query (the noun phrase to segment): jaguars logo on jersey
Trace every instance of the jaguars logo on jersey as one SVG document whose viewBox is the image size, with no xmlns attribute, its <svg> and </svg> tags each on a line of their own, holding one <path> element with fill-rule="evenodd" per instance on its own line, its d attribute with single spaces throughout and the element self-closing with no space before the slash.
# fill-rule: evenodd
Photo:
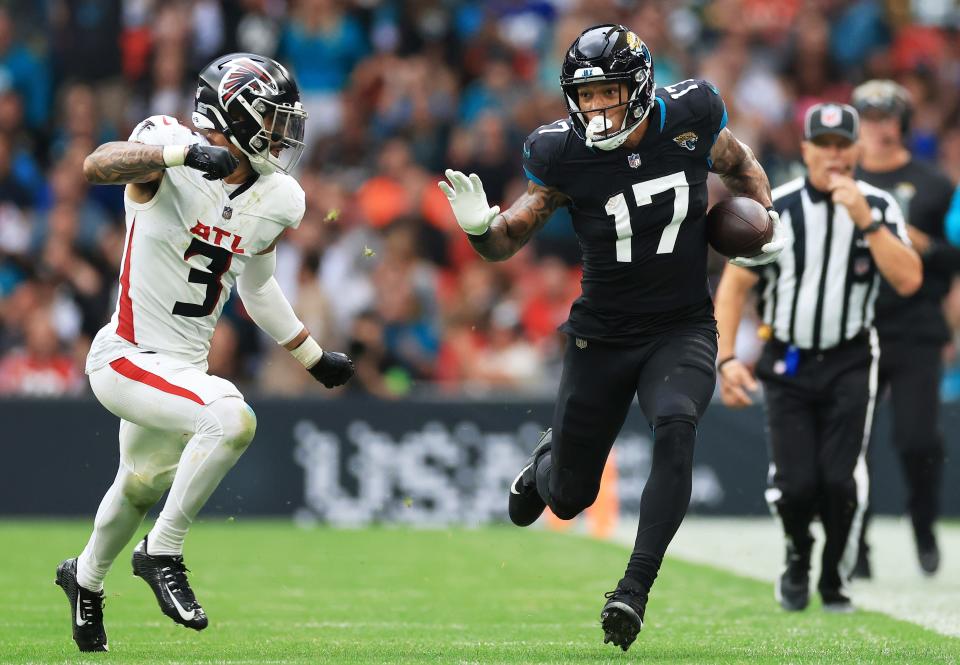
<svg viewBox="0 0 960 665">
<path fill-rule="evenodd" d="M 698 135 L 693 132 L 685 132 L 673 138 L 673 140 L 677 145 L 690 151 L 695 151 Z"/>
</svg>

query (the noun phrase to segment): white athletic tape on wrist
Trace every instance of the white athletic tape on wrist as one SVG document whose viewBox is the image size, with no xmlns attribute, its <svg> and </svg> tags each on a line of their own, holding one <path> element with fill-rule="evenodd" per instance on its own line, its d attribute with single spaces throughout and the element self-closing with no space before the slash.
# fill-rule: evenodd
<svg viewBox="0 0 960 665">
<path fill-rule="evenodd" d="M 169 168 L 172 167 L 181 166 L 185 163 L 186 151 L 186 146 L 182 145 L 166 145 L 163 149 L 163 159 L 165 166 Z"/>
<path fill-rule="evenodd" d="M 323 350 L 313 338 L 309 336 L 304 342 L 290 352 L 305 368 L 309 368 L 316 364 L 322 357 Z"/>
</svg>

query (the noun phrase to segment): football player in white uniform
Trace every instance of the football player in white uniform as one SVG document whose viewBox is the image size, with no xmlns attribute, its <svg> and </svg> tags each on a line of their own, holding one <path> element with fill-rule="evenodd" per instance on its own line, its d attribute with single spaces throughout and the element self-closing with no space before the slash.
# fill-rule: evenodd
<svg viewBox="0 0 960 665">
<path fill-rule="evenodd" d="M 120 470 L 97 510 L 93 532 L 82 554 L 59 564 L 56 580 L 70 601 L 73 637 L 81 651 L 107 651 L 107 639 L 103 623 L 103 580 L 110 566 L 137 531 L 146 513 L 169 488 L 169 493 L 155 526 L 134 549 L 132 569 L 152 587 L 162 611 L 177 623 L 201 631 L 208 619 L 189 585 L 182 555 L 184 538 L 198 512 L 252 440 L 256 426 L 255 415 L 232 382 L 206 373 L 208 350 L 216 322 L 234 284 L 253 320 L 306 367 L 327 388 L 344 384 L 355 371 L 347 355 L 322 350 L 295 315 L 274 278 L 275 246 L 285 229 L 298 227 L 304 212 L 304 191 L 289 174 L 302 153 L 305 116 L 296 82 L 283 66 L 268 58 L 250 54 L 230 54 L 211 62 L 200 74 L 193 120 L 197 133 L 168 116 L 153 116 L 138 124 L 128 141 L 103 144 L 87 157 L 83 170 L 90 183 L 125 185 L 126 237 L 116 312 L 92 343 L 86 368 L 94 394 L 105 407 L 120 418 Z"/>
</svg>

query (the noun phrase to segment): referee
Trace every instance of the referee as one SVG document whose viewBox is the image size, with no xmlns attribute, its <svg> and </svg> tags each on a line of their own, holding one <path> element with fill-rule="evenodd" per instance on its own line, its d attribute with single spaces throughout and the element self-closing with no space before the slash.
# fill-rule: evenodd
<svg viewBox="0 0 960 665">
<path fill-rule="evenodd" d="M 864 457 L 876 394 L 879 351 L 872 320 L 881 275 L 903 297 L 919 289 L 922 279 L 920 257 L 910 248 L 900 208 L 889 194 L 851 177 L 859 156 L 857 112 L 849 105 L 817 104 L 805 116 L 802 155 L 808 174 L 773 190 L 773 204 L 783 220 L 790 243 L 775 263 L 752 270 L 727 265 L 717 290 L 716 307 L 719 336 L 718 362 L 722 400 L 731 408 L 749 405 L 756 383 L 748 368 L 733 355 L 738 325 L 750 290 L 759 284 L 760 304 L 767 340 L 755 370 L 764 385 L 771 460 L 767 500 L 781 521 L 786 538 L 786 568 L 774 588 L 782 608 L 793 611 L 805 609 L 809 601 L 809 569 L 812 546 L 811 521 L 818 514 L 826 532 L 818 589 L 826 611 L 847 612 L 854 610 L 843 586 L 856 559 L 858 528 L 867 500 L 867 475 Z"/>
<path fill-rule="evenodd" d="M 947 294 L 954 274 L 960 271 L 960 250 L 946 242 L 945 221 L 954 191 L 951 181 L 933 165 L 913 159 L 904 142 L 908 134 L 912 105 L 908 90 L 891 80 L 871 80 L 853 90 L 852 103 L 862 117 L 862 156 L 855 176 L 892 194 L 905 212 L 908 235 L 923 261 L 924 277 L 922 288 L 909 298 L 902 298 L 883 282 L 876 301 L 876 326 L 880 343 L 879 385 L 881 394 L 889 386 L 893 420 L 893 436 L 907 488 L 909 510 L 920 567 L 925 574 L 933 575 L 939 567 L 940 555 L 933 527 L 938 514 L 944 461 L 944 442 L 939 423 L 940 385 L 943 372 L 942 351 L 951 336 L 942 311 L 942 301 Z M 854 577 L 870 577 L 865 518 Z"/>
</svg>

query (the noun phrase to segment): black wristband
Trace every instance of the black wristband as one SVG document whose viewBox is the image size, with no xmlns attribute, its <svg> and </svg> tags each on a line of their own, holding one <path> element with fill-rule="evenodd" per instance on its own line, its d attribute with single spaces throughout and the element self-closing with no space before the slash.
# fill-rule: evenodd
<svg viewBox="0 0 960 665">
<path fill-rule="evenodd" d="M 871 224 L 861 230 L 863 235 L 869 235 L 876 232 L 880 230 L 883 226 L 882 222 L 878 220 L 873 220 Z"/>
<path fill-rule="evenodd" d="M 723 365 L 733 360 L 737 359 L 735 355 L 731 355 L 717 362 L 717 372 L 721 371 Z"/>
<path fill-rule="evenodd" d="M 467 234 L 468 240 L 474 245 L 482 245 L 489 239 L 491 235 L 490 226 L 488 226 L 486 230 L 481 234 L 477 235 L 471 234 Z"/>
</svg>

